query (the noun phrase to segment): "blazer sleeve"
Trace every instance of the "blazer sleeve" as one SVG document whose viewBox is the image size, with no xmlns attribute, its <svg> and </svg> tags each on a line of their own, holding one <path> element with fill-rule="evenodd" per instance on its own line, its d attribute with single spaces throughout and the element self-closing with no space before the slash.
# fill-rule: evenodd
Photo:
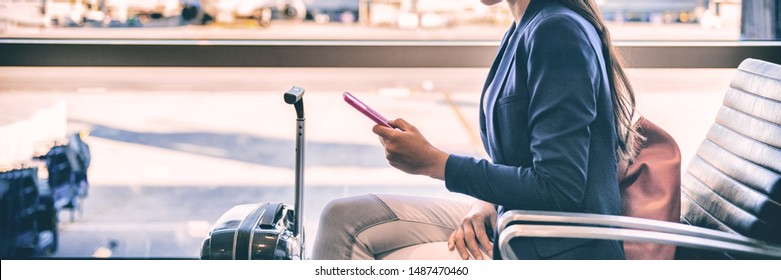
<svg viewBox="0 0 781 280">
<path fill-rule="evenodd" d="M 520 84 L 526 78 L 529 94 L 528 124 L 532 159 L 532 166 L 510 166 L 492 163 L 486 160 L 451 154 L 447 161 L 445 172 L 446 187 L 451 191 L 465 194 L 513 209 L 525 209 L 563 211 L 577 211 L 583 199 L 587 181 L 591 132 L 589 127 L 596 117 L 596 99 L 601 73 L 600 63 L 582 27 L 571 18 L 556 15 L 542 20 L 537 26 L 532 26 L 526 43 L 528 77 L 517 77 Z M 522 61 L 515 65 L 524 66 Z M 524 57 L 519 53 L 516 57 Z"/>
</svg>

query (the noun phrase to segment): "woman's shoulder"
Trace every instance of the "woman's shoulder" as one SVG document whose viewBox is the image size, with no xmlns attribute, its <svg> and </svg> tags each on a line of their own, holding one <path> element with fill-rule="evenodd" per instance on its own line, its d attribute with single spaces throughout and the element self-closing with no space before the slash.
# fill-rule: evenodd
<svg viewBox="0 0 781 280">
<path fill-rule="evenodd" d="M 539 50 L 543 49 L 552 56 L 559 56 L 562 52 L 567 53 L 577 52 L 577 50 L 581 50 L 583 54 L 596 59 L 601 57 L 601 39 L 593 25 L 587 20 L 576 12 L 554 1 L 553 1 L 541 9 L 529 19 L 525 29 L 521 35 L 523 47 L 517 51 L 525 53 L 529 50 L 535 49 Z"/>
<path fill-rule="evenodd" d="M 547 5 L 541 10 L 530 20 L 527 32 L 531 33 L 543 29 L 556 29 L 560 30 L 565 29 L 581 30 L 586 36 L 596 35 L 594 28 L 586 19 L 574 11 L 554 1 Z"/>
</svg>

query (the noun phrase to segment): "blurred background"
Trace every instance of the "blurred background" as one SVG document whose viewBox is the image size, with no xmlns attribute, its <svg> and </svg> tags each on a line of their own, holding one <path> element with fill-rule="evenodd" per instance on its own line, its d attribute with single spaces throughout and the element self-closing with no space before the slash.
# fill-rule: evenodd
<svg viewBox="0 0 781 280">
<path fill-rule="evenodd" d="M 485 158 L 478 132 L 478 100 L 491 60 L 478 67 L 271 67 L 95 66 L 89 53 L 115 44 L 238 45 L 263 42 L 293 47 L 314 43 L 337 44 L 355 42 L 434 42 L 445 45 L 484 43 L 495 47 L 513 20 L 504 4 L 488 7 L 474 0 L 0 0 L 0 35 L 3 45 L 24 42 L 46 45 L 99 39 L 98 48 L 87 48 L 76 58 L 83 66 L 0 65 L 0 173 L 27 170 L 32 179 L 29 194 L 10 194 L 10 187 L 1 185 L 4 222 L 12 220 L 16 208 L 47 214 L 3 230 L 1 249 L 23 256 L 66 258 L 199 258 L 201 243 L 215 219 L 235 204 L 273 201 L 293 203 L 295 112 L 280 96 L 294 84 L 306 89 L 307 139 L 304 215 L 308 249 L 315 238 L 320 210 L 331 199 L 365 193 L 390 193 L 444 197 L 468 201 L 469 197 L 448 193 L 441 181 L 405 174 L 389 166 L 376 136 L 370 132 L 373 123 L 342 102 L 341 93 L 348 90 L 388 118 L 403 117 L 418 127 L 434 145 L 448 152 Z M 778 40 L 779 1 L 719 0 L 597 0 L 614 40 L 621 44 L 731 44 Z M 686 165 L 707 132 L 735 68 L 632 68 L 627 71 L 638 93 L 639 112 L 668 131 L 678 142 Z M 54 184 L 54 147 L 66 147 L 62 153 L 68 156 L 60 168 L 72 174 Z M 150 54 L 136 52 L 125 54 L 148 64 Z M 322 53 L 311 51 L 299 55 L 316 62 Z M 14 201 L 33 193 L 41 197 L 21 204 Z M 45 57 L 58 57 L 56 48 Z M 0 53 L 6 60 L 14 54 Z M 205 57 L 190 57 L 195 62 Z"/>
<path fill-rule="evenodd" d="M 512 20 L 505 4 L 488 7 L 475 0 L 209 0 L 1 0 L 0 5 L 0 36 L 15 38 L 76 38 L 257 39 L 402 40 L 493 40 L 500 36 Z M 596 0 L 604 17 L 609 22 L 616 40 L 737 40 L 740 35 L 742 1 L 735 0 Z"/>
</svg>

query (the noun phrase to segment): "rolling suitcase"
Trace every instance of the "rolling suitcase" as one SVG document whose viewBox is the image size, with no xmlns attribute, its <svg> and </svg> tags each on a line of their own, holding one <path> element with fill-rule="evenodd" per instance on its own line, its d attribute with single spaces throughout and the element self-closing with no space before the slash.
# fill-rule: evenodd
<svg viewBox="0 0 781 280">
<path fill-rule="evenodd" d="M 304 133 L 304 115 L 303 100 L 304 88 L 294 87 L 284 94 L 285 102 L 294 106 L 297 114 L 296 127 L 295 208 L 280 202 L 270 202 L 254 204 L 246 204 L 234 206 L 219 218 L 212 227 L 209 236 L 205 238 L 201 250 L 201 259 L 233 260 L 250 259 L 273 260 L 288 260 L 304 258 L 304 237 L 302 207 L 303 201 Z"/>
</svg>

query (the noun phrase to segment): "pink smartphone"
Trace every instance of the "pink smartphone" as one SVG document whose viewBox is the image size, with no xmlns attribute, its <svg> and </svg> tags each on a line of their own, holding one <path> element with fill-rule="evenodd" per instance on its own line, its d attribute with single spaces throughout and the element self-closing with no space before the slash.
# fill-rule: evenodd
<svg viewBox="0 0 781 280">
<path fill-rule="evenodd" d="M 389 125 L 387 119 L 377 112 L 365 104 L 348 92 L 344 92 L 343 95 L 344 100 L 353 107 L 378 124 L 390 128 L 394 128 Z"/>
</svg>

